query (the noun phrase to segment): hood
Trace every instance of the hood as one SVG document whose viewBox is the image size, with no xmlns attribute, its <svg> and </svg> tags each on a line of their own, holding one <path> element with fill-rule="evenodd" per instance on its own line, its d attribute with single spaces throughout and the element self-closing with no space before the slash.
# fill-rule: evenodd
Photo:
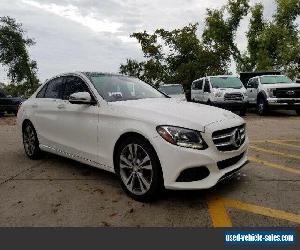
<svg viewBox="0 0 300 250">
<path fill-rule="evenodd" d="M 168 95 L 169 97 L 174 98 L 178 100 L 186 101 L 186 97 L 185 94 L 179 94 L 175 95 Z"/>
<path fill-rule="evenodd" d="M 276 84 L 263 84 L 263 87 L 266 88 L 296 88 L 294 87 L 298 88 L 296 87 L 300 88 L 300 84 L 298 83 L 290 83 L 286 84 L 288 83 L 282 84 L 278 83 Z"/>
<path fill-rule="evenodd" d="M 171 125 L 183 127 L 197 130 L 204 131 L 205 127 L 211 124 L 225 120 L 236 119 L 243 121 L 242 118 L 229 111 L 206 105 L 183 101 L 170 98 L 155 98 L 151 99 L 145 99 L 122 101 L 109 103 L 113 107 L 118 107 L 118 109 L 113 109 L 120 115 L 133 119 L 142 120 L 158 125 Z"/>
</svg>

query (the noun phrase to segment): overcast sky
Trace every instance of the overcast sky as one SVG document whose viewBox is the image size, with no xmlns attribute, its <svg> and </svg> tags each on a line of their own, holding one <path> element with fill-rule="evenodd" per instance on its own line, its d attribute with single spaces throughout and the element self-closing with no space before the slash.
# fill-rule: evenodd
<svg viewBox="0 0 300 250">
<path fill-rule="evenodd" d="M 190 23 L 199 22 L 201 32 L 207 8 L 220 8 L 227 0 L 107 0 L 1 0 L 0 5 L 0 16 L 10 16 L 23 24 L 28 36 L 34 38 L 37 44 L 30 49 L 31 57 L 37 61 L 39 69 L 38 74 L 42 81 L 58 73 L 80 70 L 94 70 L 108 72 L 117 72 L 120 64 L 128 58 L 142 59 L 142 53 L 136 41 L 128 37 L 133 32 L 146 30 L 151 32 L 157 28 L 173 29 L 182 27 Z M 245 32 L 250 18 L 246 18 L 241 24 L 237 37 L 237 43 L 242 50 L 246 47 Z M 262 0 L 265 6 L 265 16 L 270 17 L 275 8 L 273 0 Z M 0 81 L 5 81 L 5 70 L 0 65 Z M 258 0 L 251 0 L 251 3 L 258 2 Z"/>
</svg>

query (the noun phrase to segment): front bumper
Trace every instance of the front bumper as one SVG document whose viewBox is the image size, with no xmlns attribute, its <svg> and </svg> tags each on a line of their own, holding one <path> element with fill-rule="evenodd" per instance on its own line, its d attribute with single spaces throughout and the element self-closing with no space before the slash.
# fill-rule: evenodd
<svg viewBox="0 0 300 250">
<path fill-rule="evenodd" d="M 296 109 L 300 109 L 300 98 L 267 98 L 268 106 L 271 109 L 290 109 L 292 110 Z"/>
<path fill-rule="evenodd" d="M 155 138 L 156 151 L 160 160 L 162 168 L 164 180 L 164 185 L 166 189 L 188 190 L 203 189 L 211 188 L 228 175 L 232 173 L 245 165 L 247 161 L 247 154 L 249 141 L 247 136 L 244 143 L 238 150 L 220 152 L 209 138 L 212 134 L 208 132 L 203 137 L 209 147 L 205 150 L 196 150 L 173 145 L 165 141 L 159 136 Z M 183 182 L 178 180 L 178 178 L 182 172 L 187 169 L 197 168 L 195 167 L 206 167 L 209 171 L 209 175 L 205 178 L 200 180 Z M 240 156 L 241 154 L 242 156 L 237 162 L 222 169 L 218 168 L 218 163 L 222 162 L 225 160 Z"/>
<path fill-rule="evenodd" d="M 248 102 L 246 101 L 211 101 L 212 105 L 217 107 L 233 110 L 240 110 L 244 108 L 248 105 Z"/>
</svg>

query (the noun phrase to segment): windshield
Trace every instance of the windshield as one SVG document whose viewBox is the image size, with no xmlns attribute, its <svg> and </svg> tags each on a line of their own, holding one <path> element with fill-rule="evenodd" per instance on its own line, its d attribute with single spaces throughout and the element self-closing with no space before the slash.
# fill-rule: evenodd
<svg viewBox="0 0 300 250">
<path fill-rule="evenodd" d="M 105 100 L 109 102 L 120 101 L 133 100 L 149 98 L 164 98 L 165 96 L 154 88 L 148 84 L 138 79 L 124 76 L 104 75 L 98 74 L 100 75 L 95 75 L 89 76 L 92 82 L 98 92 Z"/>
<path fill-rule="evenodd" d="M 229 77 L 223 76 L 225 77 L 210 77 L 210 80 L 213 88 L 233 88 L 238 89 L 242 88 L 243 84 L 242 83 L 238 77 Z"/>
<path fill-rule="evenodd" d="M 180 85 L 162 85 L 164 86 L 160 86 L 159 89 L 162 92 L 168 95 L 176 95 L 183 94 L 184 92 L 183 87 Z"/>
<path fill-rule="evenodd" d="M 292 83 L 292 80 L 286 76 L 263 76 L 259 78 L 261 79 L 261 84 L 269 84 L 286 83 Z"/>
</svg>

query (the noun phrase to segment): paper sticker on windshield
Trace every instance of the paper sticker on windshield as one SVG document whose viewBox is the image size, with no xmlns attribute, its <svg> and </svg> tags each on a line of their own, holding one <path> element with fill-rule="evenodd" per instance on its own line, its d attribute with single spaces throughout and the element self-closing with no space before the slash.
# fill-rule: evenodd
<svg viewBox="0 0 300 250">
<path fill-rule="evenodd" d="M 122 98 L 123 97 L 121 92 L 109 92 L 108 95 L 109 93 L 109 97 Z"/>
</svg>

